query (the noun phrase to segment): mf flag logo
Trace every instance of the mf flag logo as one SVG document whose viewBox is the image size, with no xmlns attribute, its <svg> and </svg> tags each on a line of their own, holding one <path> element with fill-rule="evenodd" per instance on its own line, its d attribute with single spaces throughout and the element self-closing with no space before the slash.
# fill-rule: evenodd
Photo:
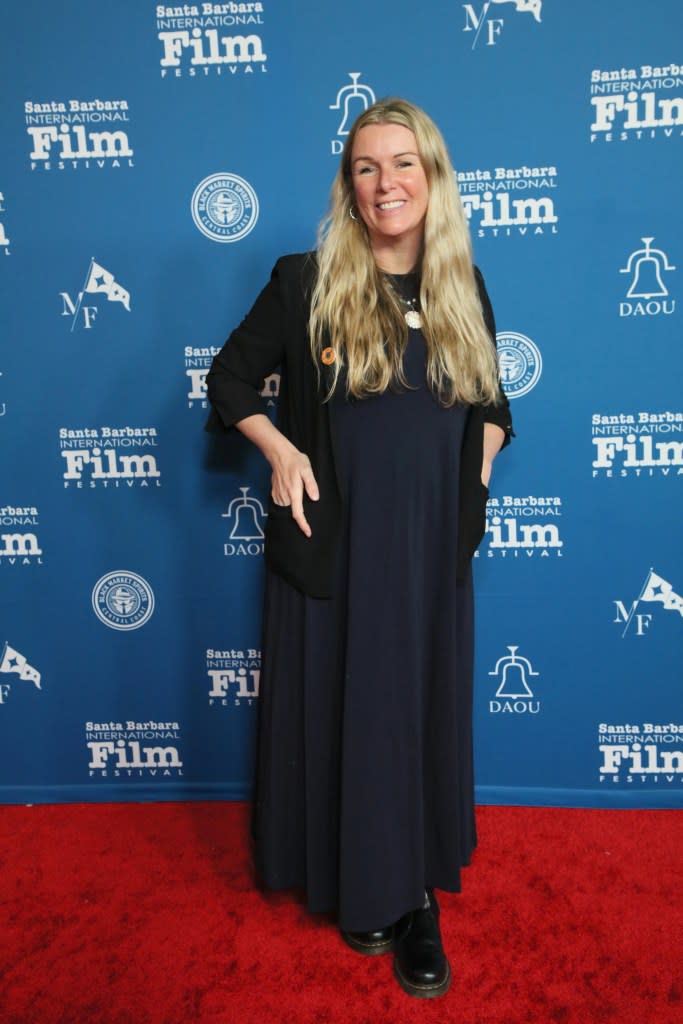
<svg viewBox="0 0 683 1024">
<path fill-rule="evenodd" d="M 16 674 L 23 681 L 32 682 L 36 688 L 41 689 L 41 674 L 28 663 L 25 657 L 5 642 L 4 648 L 0 657 L 0 674 Z M 12 685 L 8 682 L 0 682 L 0 705 L 6 703 Z"/>
<path fill-rule="evenodd" d="M 508 3 L 513 3 L 515 12 L 531 13 L 537 23 L 541 23 L 541 16 L 542 0 L 487 0 L 477 13 L 473 4 L 467 3 L 462 5 L 465 12 L 465 21 L 464 32 L 474 32 L 472 46 L 473 50 L 483 37 L 485 45 L 490 46 L 496 45 L 498 38 L 502 33 L 504 25 L 504 17 L 494 17 L 494 13 L 504 13 L 494 10 L 497 5 Z"/>
<path fill-rule="evenodd" d="M 657 603 L 662 604 L 665 610 L 676 611 L 683 617 L 683 597 L 673 591 L 673 585 L 658 575 L 651 568 L 641 590 L 639 597 L 635 600 L 628 609 L 622 601 L 615 601 L 616 612 L 615 623 L 624 624 L 622 639 L 633 626 L 636 636 L 644 636 L 651 625 L 653 616 L 651 612 L 642 612 L 639 606 L 644 603 Z"/>
<path fill-rule="evenodd" d="M 86 295 L 104 293 L 108 301 L 121 303 L 126 310 L 130 313 L 130 293 L 120 284 L 116 281 L 113 274 L 91 258 L 82 290 L 78 292 L 75 303 L 69 293 L 65 291 L 59 293 L 63 303 L 62 316 L 71 316 L 71 329 L 72 333 L 79 321 L 85 329 L 92 329 L 98 313 L 98 306 L 94 304 L 85 304 L 83 300 Z"/>
</svg>

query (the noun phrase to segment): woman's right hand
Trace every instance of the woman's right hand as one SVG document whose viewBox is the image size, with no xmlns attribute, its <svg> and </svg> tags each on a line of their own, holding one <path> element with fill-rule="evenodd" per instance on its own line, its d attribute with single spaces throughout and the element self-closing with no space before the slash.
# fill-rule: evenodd
<svg viewBox="0 0 683 1024">
<path fill-rule="evenodd" d="M 310 537 L 312 533 L 310 526 L 305 517 L 303 507 L 304 492 L 313 501 L 319 500 L 319 491 L 309 458 L 281 435 L 286 445 L 278 445 L 269 457 L 272 469 L 272 481 L 271 494 L 276 506 L 290 506 L 292 517 L 306 536 Z"/>
<path fill-rule="evenodd" d="M 237 422 L 235 426 L 262 451 L 272 468 L 272 498 L 276 505 L 291 508 L 292 517 L 307 537 L 312 535 L 311 529 L 304 515 L 303 506 L 304 491 L 311 500 L 315 501 L 319 500 L 319 491 L 309 458 L 292 444 L 285 435 L 280 432 L 265 414 L 254 414 Z"/>
</svg>

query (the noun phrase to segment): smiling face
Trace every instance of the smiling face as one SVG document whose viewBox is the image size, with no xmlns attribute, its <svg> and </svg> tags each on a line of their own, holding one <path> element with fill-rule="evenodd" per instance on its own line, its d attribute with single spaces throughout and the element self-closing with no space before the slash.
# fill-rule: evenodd
<svg viewBox="0 0 683 1024">
<path fill-rule="evenodd" d="M 411 130 L 399 124 L 369 124 L 359 129 L 354 140 L 351 155 L 351 175 L 357 209 L 369 232 L 371 246 L 378 264 L 384 269 L 396 272 L 413 269 L 421 247 L 429 196 L 427 177 L 419 155 L 415 136 Z"/>
</svg>

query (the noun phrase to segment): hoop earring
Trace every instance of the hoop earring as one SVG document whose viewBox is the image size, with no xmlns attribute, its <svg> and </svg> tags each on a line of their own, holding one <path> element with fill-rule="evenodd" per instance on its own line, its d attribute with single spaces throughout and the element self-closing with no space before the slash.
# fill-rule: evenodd
<svg viewBox="0 0 683 1024">
<path fill-rule="evenodd" d="M 349 209 L 349 215 L 352 220 L 357 221 L 357 217 L 352 206 Z"/>
</svg>

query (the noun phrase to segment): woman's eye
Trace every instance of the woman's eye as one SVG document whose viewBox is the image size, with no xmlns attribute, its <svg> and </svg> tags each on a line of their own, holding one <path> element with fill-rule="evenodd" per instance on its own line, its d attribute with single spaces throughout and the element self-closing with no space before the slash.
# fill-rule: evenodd
<svg viewBox="0 0 683 1024">
<path fill-rule="evenodd" d="M 361 175 L 371 173 L 373 169 L 372 167 L 368 165 L 369 166 L 363 166 L 358 169 L 358 174 Z"/>
</svg>

